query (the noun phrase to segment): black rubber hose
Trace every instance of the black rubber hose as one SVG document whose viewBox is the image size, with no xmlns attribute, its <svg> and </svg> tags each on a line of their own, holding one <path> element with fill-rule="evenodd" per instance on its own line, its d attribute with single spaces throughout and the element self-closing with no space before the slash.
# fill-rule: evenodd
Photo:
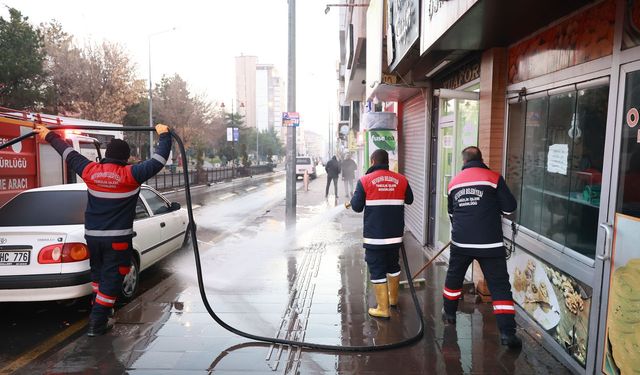
<svg viewBox="0 0 640 375">
<path fill-rule="evenodd" d="M 420 306 L 414 286 L 404 246 L 401 246 L 402 255 L 405 271 L 413 300 L 416 314 L 420 324 L 418 332 L 413 336 L 400 342 L 379 345 L 357 346 L 347 346 L 320 344 L 269 337 L 256 335 L 239 330 L 223 321 L 215 312 L 209 302 L 205 291 L 195 222 L 193 214 L 189 177 L 187 168 L 183 168 L 185 184 L 185 196 L 189 221 L 188 229 L 191 236 L 196 266 L 198 284 L 201 297 L 209 315 L 220 325 L 227 330 L 235 334 L 252 340 L 276 344 L 301 347 L 316 350 L 346 352 L 368 352 L 394 349 L 410 345 L 421 339 L 424 334 L 424 324 Z M 60 130 L 64 129 L 87 130 L 132 131 L 154 131 L 154 128 L 142 127 L 113 127 L 95 126 L 58 125 L 46 127 L 51 130 Z M 174 131 L 170 131 L 171 136 L 176 140 L 184 165 L 189 165 L 184 145 L 181 139 Z M 0 145 L 0 150 L 36 134 L 34 131 Z"/>
</svg>

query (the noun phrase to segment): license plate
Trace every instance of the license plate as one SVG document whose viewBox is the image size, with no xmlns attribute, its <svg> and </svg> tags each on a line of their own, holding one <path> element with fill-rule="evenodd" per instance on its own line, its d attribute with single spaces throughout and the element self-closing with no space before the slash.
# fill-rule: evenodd
<svg viewBox="0 0 640 375">
<path fill-rule="evenodd" d="M 26 265 L 29 265 L 30 259 L 30 250 L 16 250 L 6 251 L 2 250 L 4 251 L 0 251 L 0 266 Z"/>
</svg>

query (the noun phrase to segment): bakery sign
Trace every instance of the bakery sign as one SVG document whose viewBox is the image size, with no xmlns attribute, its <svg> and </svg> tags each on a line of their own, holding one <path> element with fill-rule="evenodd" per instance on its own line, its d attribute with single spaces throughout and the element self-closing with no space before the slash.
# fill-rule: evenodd
<svg viewBox="0 0 640 375">
<path fill-rule="evenodd" d="M 581 282 L 563 271 L 523 250 L 519 249 L 508 261 L 508 267 L 514 302 L 521 308 L 582 367 L 586 366 L 588 336 L 589 332 L 589 318 L 592 300 L 592 288 Z"/>
<path fill-rule="evenodd" d="M 398 64 L 417 40 L 419 36 L 419 0 L 389 0 L 387 3 L 387 11 L 389 26 L 387 30 L 388 49 L 387 62 L 393 71 Z"/>
<path fill-rule="evenodd" d="M 604 353 L 602 373 L 609 375 L 630 374 L 637 373 L 640 363 L 640 354 L 637 349 L 638 342 L 640 335 L 640 316 L 638 312 L 640 289 L 640 256 L 637 251 L 640 238 L 640 218 L 616 213 L 614 227 L 614 242 L 612 250 L 610 283 L 608 293 L 608 303 L 606 319 L 606 332 L 603 343 Z"/>
</svg>

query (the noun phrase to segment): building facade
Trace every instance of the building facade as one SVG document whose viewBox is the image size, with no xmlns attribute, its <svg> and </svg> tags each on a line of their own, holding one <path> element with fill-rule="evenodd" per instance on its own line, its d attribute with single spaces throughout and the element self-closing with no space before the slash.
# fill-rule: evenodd
<svg viewBox="0 0 640 375">
<path fill-rule="evenodd" d="M 282 113 L 284 110 L 283 91 L 283 81 L 274 65 L 258 64 L 256 67 L 256 122 L 257 128 L 261 131 L 280 129 L 282 122 Z"/>
<path fill-rule="evenodd" d="M 238 113 L 244 116 L 244 125 L 250 128 L 257 127 L 256 116 L 257 103 L 256 100 L 256 72 L 258 61 L 256 56 L 242 56 L 235 57 L 236 91 L 236 102 L 240 107 L 240 102 L 245 106 L 238 108 Z"/>
<path fill-rule="evenodd" d="M 640 1 L 634 0 L 501 2 L 485 0 L 373 0 L 368 3 L 366 28 L 365 93 L 360 99 L 365 107 L 397 113 L 400 143 L 400 169 L 409 179 L 417 199 L 406 211 L 407 229 L 424 245 L 441 246 L 450 240 L 450 226 L 446 208 L 447 183 L 461 169 L 460 151 L 471 144 L 480 146 L 486 163 L 492 169 L 502 173 L 520 205 L 515 216 L 502 218 L 506 245 L 515 249 L 508 262 L 515 302 L 528 330 L 576 373 L 584 374 L 622 374 L 636 372 L 640 362 L 640 315 L 637 310 L 640 281 L 640 181 L 636 177 L 640 168 L 640 15 Z M 356 45 L 356 40 L 344 34 L 344 45 Z M 351 82 L 345 78 L 345 93 L 357 91 L 348 87 Z M 474 280 L 482 276 L 475 270 Z M 347 29 L 357 27 L 352 21 Z"/>
</svg>

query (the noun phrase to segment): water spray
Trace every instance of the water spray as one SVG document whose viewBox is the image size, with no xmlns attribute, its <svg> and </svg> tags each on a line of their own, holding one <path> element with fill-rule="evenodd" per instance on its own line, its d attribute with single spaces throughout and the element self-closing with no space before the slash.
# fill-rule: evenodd
<svg viewBox="0 0 640 375">
<path fill-rule="evenodd" d="M 185 184 L 184 190 L 189 222 L 187 229 L 191 237 L 196 266 L 198 286 L 203 303 L 207 311 L 214 321 L 227 330 L 235 334 L 252 340 L 288 346 L 295 346 L 315 350 L 338 352 L 368 352 L 394 349 L 410 345 L 421 339 L 424 334 L 424 323 L 422 316 L 421 309 L 412 280 L 405 249 L 403 244 L 400 248 L 403 256 L 403 263 L 415 308 L 416 316 L 419 322 L 419 330 L 415 335 L 399 342 L 379 345 L 351 346 L 331 345 L 289 340 L 279 338 L 260 336 L 242 331 L 224 322 L 214 311 L 205 292 L 200 255 L 193 212 L 188 169 L 184 167 L 183 171 Z M 153 131 L 155 128 L 144 127 L 91 126 L 87 125 L 52 125 L 46 127 L 50 130 L 101 130 L 146 132 Z M 178 145 L 184 165 L 188 165 L 188 158 L 182 140 L 175 131 L 170 130 L 170 134 Z M 32 131 L 0 145 L 0 150 L 36 135 L 37 133 Z M 40 123 L 25 121 L 18 121 L 24 126 L 32 127 Z M 345 203 L 345 208 L 349 208 L 351 203 Z"/>
</svg>

